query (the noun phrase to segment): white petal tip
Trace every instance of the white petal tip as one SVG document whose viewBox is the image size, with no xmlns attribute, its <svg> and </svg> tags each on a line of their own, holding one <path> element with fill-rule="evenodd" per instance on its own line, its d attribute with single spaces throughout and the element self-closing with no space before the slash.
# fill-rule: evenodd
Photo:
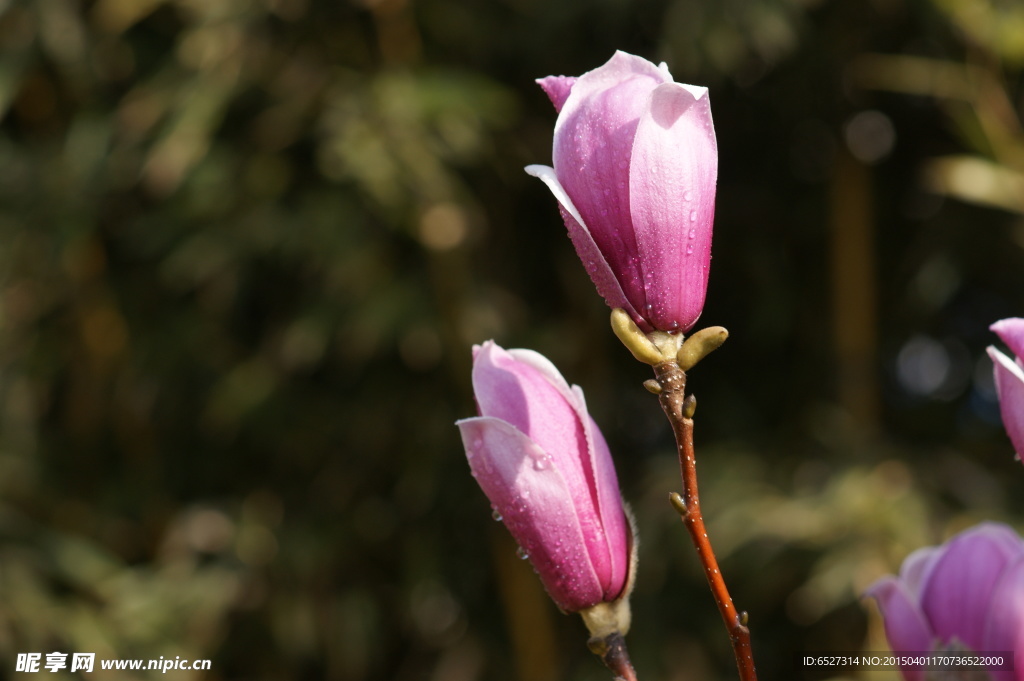
<svg viewBox="0 0 1024 681">
<path fill-rule="evenodd" d="M 524 168 L 525 172 L 530 175 L 535 177 L 542 178 L 549 173 L 553 174 L 553 168 L 544 165 L 536 164 L 531 164 Z"/>
</svg>

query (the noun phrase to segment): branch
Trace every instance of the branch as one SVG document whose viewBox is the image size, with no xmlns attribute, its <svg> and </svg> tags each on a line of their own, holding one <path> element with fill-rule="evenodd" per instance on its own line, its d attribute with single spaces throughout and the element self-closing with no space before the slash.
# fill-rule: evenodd
<svg viewBox="0 0 1024 681">
<path fill-rule="evenodd" d="M 683 495 L 673 493 L 670 500 L 679 513 L 691 537 L 717 605 L 730 637 L 741 681 L 757 681 L 747 624 L 747 612 L 739 613 L 732 601 L 709 540 L 700 508 L 693 437 L 693 414 L 697 403 L 693 396 L 685 397 L 686 374 L 675 361 L 667 361 L 654 366 L 660 404 L 669 420 L 675 436 L 680 463 L 683 486 Z"/>
</svg>

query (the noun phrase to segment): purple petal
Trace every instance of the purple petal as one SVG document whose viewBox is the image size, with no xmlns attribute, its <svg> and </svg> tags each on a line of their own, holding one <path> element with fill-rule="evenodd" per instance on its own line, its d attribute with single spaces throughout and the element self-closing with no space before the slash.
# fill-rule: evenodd
<svg viewBox="0 0 1024 681">
<path fill-rule="evenodd" d="M 556 382 L 567 385 L 557 370 L 551 367 L 557 377 L 557 382 L 549 381 L 549 375 L 529 365 L 521 363 L 494 342 L 487 341 L 474 358 L 472 381 L 480 415 L 492 416 L 507 422 L 525 434 L 544 450 L 556 455 L 566 452 L 573 456 L 587 446 L 585 432 L 573 408 L 566 399 L 567 387 L 561 389 Z"/>
<path fill-rule="evenodd" d="M 550 76 L 535 80 L 547 95 L 554 106 L 557 113 L 561 111 L 577 79 L 576 77 L 562 76 Z"/>
<path fill-rule="evenodd" d="M 513 426 L 496 418 L 479 417 L 457 421 L 473 474 L 513 536 L 528 556 L 553 600 L 565 611 L 575 612 L 603 601 L 603 589 L 591 565 L 583 532 L 578 521 L 569 488 L 558 467 L 550 465 L 550 455 Z"/>
<path fill-rule="evenodd" d="M 942 554 L 943 548 L 933 546 L 915 550 L 904 560 L 901 566 L 899 578 L 906 586 L 908 593 L 919 600 L 928 575 L 937 560 Z"/>
<path fill-rule="evenodd" d="M 654 90 L 636 132 L 629 173 L 630 208 L 643 275 L 646 309 L 640 310 L 656 328 L 663 330 L 688 329 L 695 323 L 703 308 L 709 271 L 718 161 L 717 145 L 706 88 L 666 82 Z"/>
<path fill-rule="evenodd" d="M 893 651 L 897 653 L 930 651 L 934 644 L 934 636 L 916 600 L 908 591 L 904 583 L 891 575 L 879 580 L 867 590 L 866 595 L 875 599 L 882 614 L 887 638 Z M 904 668 L 904 676 L 907 681 L 923 681 L 925 677 L 923 670 Z"/>
<path fill-rule="evenodd" d="M 1001 415 L 1004 427 L 1018 456 L 1024 458 L 1024 370 L 1020 365 L 995 348 L 991 346 L 986 350 L 993 361 L 995 382 L 999 400 Z"/>
<path fill-rule="evenodd" d="M 984 523 L 956 536 L 946 544 L 927 577 L 921 595 L 921 606 L 937 637 L 944 643 L 956 638 L 975 651 L 982 651 L 989 604 L 997 582 L 1008 565 L 1022 553 L 1021 540 L 1008 527 L 994 523 Z"/>
<path fill-rule="evenodd" d="M 991 331 L 995 332 L 1017 357 L 1024 357 L 1024 318 L 1010 318 L 998 321 L 989 327 Z"/>
<path fill-rule="evenodd" d="M 1000 652 L 1011 652 L 1015 655 L 1017 671 L 1003 670 L 989 670 L 995 681 L 1021 681 L 1024 677 L 1024 617 L 1024 558 L 1019 558 L 1005 570 L 996 587 L 988 614 L 988 620 L 983 649 L 977 652 L 985 654 Z"/>
<path fill-rule="evenodd" d="M 590 562 L 603 587 L 610 588 L 615 570 L 601 507 L 596 458 L 592 434 L 589 430 L 590 419 L 580 390 L 571 388 L 555 367 L 539 353 L 520 349 L 508 351 L 488 340 L 475 355 L 473 373 L 474 390 L 481 415 L 495 417 L 517 428 L 548 455 L 547 463 L 559 471 L 564 482 L 590 557 Z M 609 453 L 605 450 L 606 460 L 602 462 L 601 484 L 607 484 L 607 472 L 602 469 L 604 464 L 611 469 L 618 510 L 622 513 L 614 471 Z"/>
<path fill-rule="evenodd" d="M 603 544 L 591 552 L 593 565 L 605 590 L 606 600 L 613 600 L 620 595 L 627 581 L 631 551 L 631 531 L 622 504 L 621 495 L 612 457 L 606 441 L 597 425 L 587 412 L 582 390 L 577 386 L 573 386 L 580 414 L 584 422 L 591 455 L 584 466 L 589 469 L 589 476 L 593 481 L 596 512 L 604 529 Z M 608 562 L 603 564 L 594 553 L 608 553 Z"/>
<path fill-rule="evenodd" d="M 618 280 L 572 201 L 559 182 L 552 168 L 541 165 L 530 165 L 525 168 L 526 172 L 542 180 L 550 189 L 558 201 L 563 220 L 576 251 L 599 293 L 611 308 L 624 308 L 645 333 L 654 330 L 639 314 L 635 307 L 627 298 Z"/>
<path fill-rule="evenodd" d="M 651 91 L 669 78 L 661 69 L 641 58 L 618 52 L 606 64 L 581 76 L 574 85 L 556 122 L 553 150 L 553 165 L 558 178 L 617 278 L 628 299 L 636 306 L 642 304 L 643 290 L 630 214 L 629 163 L 636 128 Z"/>
</svg>

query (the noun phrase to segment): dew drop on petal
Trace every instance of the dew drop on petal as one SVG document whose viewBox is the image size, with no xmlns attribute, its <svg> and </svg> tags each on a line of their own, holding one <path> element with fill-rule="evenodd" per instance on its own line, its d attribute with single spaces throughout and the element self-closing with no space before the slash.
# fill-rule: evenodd
<svg viewBox="0 0 1024 681">
<path fill-rule="evenodd" d="M 500 521 L 503 519 L 501 514 L 500 513 L 497 508 L 492 508 L 492 518 L 496 521 Z"/>
<path fill-rule="evenodd" d="M 695 210 L 691 210 L 690 215 L 690 221 L 694 223 L 697 219 L 697 211 Z"/>
<path fill-rule="evenodd" d="M 686 250 L 687 255 L 692 254 L 693 252 L 693 246 L 689 244 L 688 243 Z"/>
<path fill-rule="evenodd" d="M 689 201 L 692 200 L 692 191 L 687 189 L 684 193 L 683 197 L 685 201 Z"/>
<path fill-rule="evenodd" d="M 533 466 L 534 470 L 541 471 L 548 469 L 550 465 L 548 458 L 544 456 L 534 458 L 533 462 Z"/>
<path fill-rule="evenodd" d="M 516 555 L 522 560 L 525 560 L 529 558 L 529 554 L 523 547 L 519 546 L 516 551 Z"/>
<path fill-rule="evenodd" d="M 688 235 L 690 239 L 694 239 L 696 236 L 696 231 L 695 229 L 691 229 Z"/>
</svg>

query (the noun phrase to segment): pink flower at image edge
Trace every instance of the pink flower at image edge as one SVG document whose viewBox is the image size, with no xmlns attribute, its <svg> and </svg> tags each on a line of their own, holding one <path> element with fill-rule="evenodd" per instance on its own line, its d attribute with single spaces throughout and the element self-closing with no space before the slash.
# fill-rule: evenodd
<svg viewBox="0 0 1024 681">
<path fill-rule="evenodd" d="M 1024 454 L 1024 365 L 1020 359 L 1024 354 L 1024 318 L 1011 318 L 997 321 L 990 327 L 1017 357 L 1012 359 L 991 345 L 987 351 L 993 362 L 995 383 L 1000 406 L 1002 422 L 1019 458 Z"/>
<path fill-rule="evenodd" d="M 1007 668 L 990 668 L 988 672 L 994 681 L 1024 681 L 1024 542 L 1010 527 L 997 523 L 985 522 L 962 532 L 941 546 L 919 549 L 906 558 L 898 576 L 885 576 L 868 589 L 867 594 L 876 600 L 883 617 L 887 638 L 893 651 L 907 654 L 940 651 L 970 651 L 980 655 L 1011 654 L 1016 657 L 1017 672 Z M 907 681 L 928 681 L 924 669 L 905 666 L 902 670 Z"/>
</svg>

